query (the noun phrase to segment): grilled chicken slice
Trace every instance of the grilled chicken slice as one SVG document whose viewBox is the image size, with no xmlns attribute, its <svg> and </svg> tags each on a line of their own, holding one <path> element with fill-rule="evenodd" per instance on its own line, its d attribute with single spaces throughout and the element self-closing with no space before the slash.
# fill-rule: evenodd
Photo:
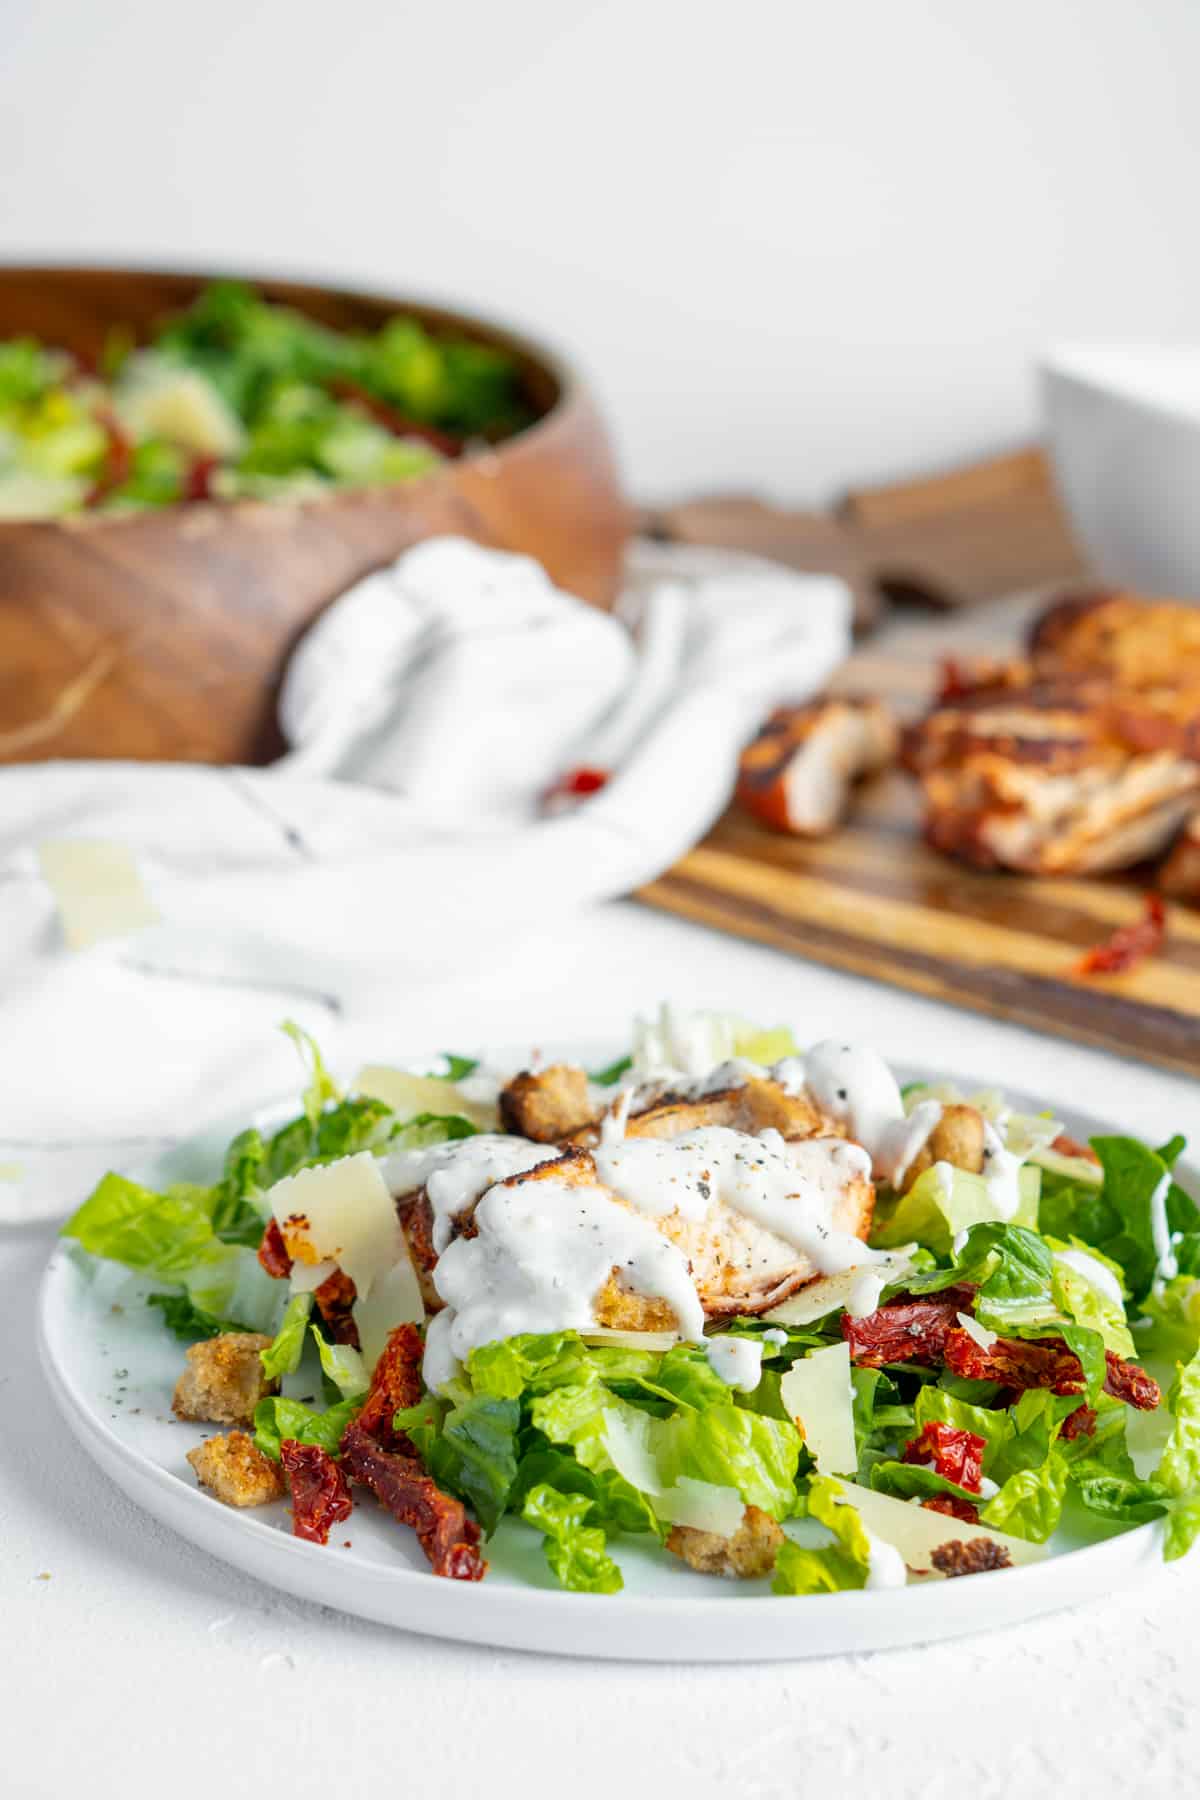
<svg viewBox="0 0 1200 1800">
<path fill-rule="evenodd" d="M 1155 687 L 1173 688 L 1189 670 L 1200 668 L 1200 609 L 1175 600 L 1147 598 L 1127 591 L 1102 591 L 1065 597 L 1051 604 L 1033 624 L 1029 646 L 1040 666 L 1070 671 L 1103 672 L 1122 687 L 1142 690 Z"/>
<path fill-rule="evenodd" d="M 743 1084 L 694 1098 L 667 1094 L 656 1098 L 646 1108 L 630 1112 L 625 1129 L 627 1137 L 669 1139 L 706 1126 L 723 1126 L 753 1135 L 774 1128 L 786 1139 L 794 1140 L 816 1136 L 844 1136 L 845 1126 L 823 1114 L 806 1091 L 792 1095 L 776 1080 L 750 1077 Z M 593 1146 L 600 1138 L 600 1124 L 597 1120 L 570 1137 L 570 1143 Z"/>
<path fill-rule="evenodd" d="M 685 1254 L 706 1319 L 764 1312 L 816 1277 L 818 1272 L 808 1255 L 716 1197 L 701 1218 L 688 1217 L 680 1208 L 653 1218 L 655 1226 Z M 676 1330 L 679 1323 L 669 1304 L 661 1298 L 632 1291 L 616 1268 L 592 1300 L 597 1324 L 614 1329 L 646 1331 Z M 621 1206 L 628 1205 L 619 1192 L 601 1182 L 594 1158 L 583 1148 L 570 1148 L 557 1158 L 496 1184 L 508 1188 L 543 1182 L 598 1190 Z M 866 1240 L 873 1212 L 874 1190 L 869 1178 L 851 1166 L 835 1172 L 839 1187 L 830 1218 L 835 1230 Z M 415 1262 L 421 1245 L 426 1303 L 430 1312 L 439 1311 L 442 1303 L 431 1280 L 436 1263 L 429 1226 L 429 1201 L 422 1190 L 399 1203 Z M 474 1200 L 455 1219 L 455 1236 L 477 1236 Z M 845 1154 L 844 1139 L 827 1139 L 830 1151 Z M 797 1186 L 805 1178 L 797 1167 Z"/>
<path fill-rule="evenodd" d="M 647 1083 L 644 1090 L 634 1092 L 626 1129 L 629 1136 L 673 1137 L 705 1125 L 724 1125 L 751 1133 L 774 1127 L 786 1138 L 841 1134 L 843 1128 L 821 1113 L 807 1094 L 792 1095 L 776 1080 L 750 1077 L 744 1083 L 697 1096 L 676 1094 L 660 1083 Z M 539 1143 L 591 1145 L 598 1141 L 601 1120 L 614 1103 L 597 1104 L 583 1069 L 572 1065 L 553 1065 L 541 1071 L 520 1073 L 500 1092 L 499 1105 L 504 1129 Z"/>
<path fill-rule="evenodd" d="M 749 811 L 776 830 L 814 837 L 830 832 L 845 814 L 855 782 L 886 767 L 897 755 L 899 732 L 890 710 L 877 699 L 828 698 L 776 711 L 742 753 L 736 798 Z"/>
<path fill-rule="evenodd" d="M 1200 810 L 1191 813 L 1160 872 L 1159 885 L 1164 893 L 1194 905 L 1200 903 Z"/>
<path fill-rule="evenodd" d="M 983 867 L 1004 867 L 1036 873 L 1084 873 L 1121 868 L 1161 852 L 1194 806 L 1200 787 L 1197 735 L 1200 687 L 1138 690 L 1117 687 L 1105 677 L 1085 674 L 1024 677 L 1025 669 L 990 672 L 974 687 L 959 681 L 956 692 L 907 735 L 905 761 L 921 778 L 926 808 L 926 835 L 933 845 Z"/>
</svg>

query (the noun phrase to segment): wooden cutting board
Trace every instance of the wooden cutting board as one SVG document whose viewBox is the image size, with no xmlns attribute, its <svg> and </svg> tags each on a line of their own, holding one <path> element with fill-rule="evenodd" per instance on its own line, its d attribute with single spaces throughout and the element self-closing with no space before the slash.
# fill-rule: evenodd
<svg viewBox="0 0 1200 1800">
<path fill-rule="evenodd" d="M 920 839 L 917 785 L 897 771 L 863 787 L 847 822 L 825 840 L 805 841 L 772 832 L 733 806 L 704 842 L 639 896 L 655 906 L 807 958 L 1122 1055 L 1133 1055 L 1174 1070 L 1200 1076 L 1200 913 L 1172 904 L 1166 949 L 1123 976 L 1079 978 L 1072 969 L 1081 953 L 1142 911 L 1143 889 L 1134 879 L 1038 879 L 974 871 L 929 850 Z M 965 616 L 886 629 L 851 658 L 834 685 L 844 691 L 880 694 L 907 716 L 922 707 L 942 655 L 1013 651 L 1036 597 L 976 608 Z"/>
</svg>

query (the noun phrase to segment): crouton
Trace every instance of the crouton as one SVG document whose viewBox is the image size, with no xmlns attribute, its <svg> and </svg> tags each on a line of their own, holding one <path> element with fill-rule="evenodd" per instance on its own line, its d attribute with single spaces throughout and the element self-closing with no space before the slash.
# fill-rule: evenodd
<svg viewBox="0 0 1200 1800">
<path fill-rule="evenodd" d="M 261 1352 L 271 1344 L 271 1337 L 256 1333 L 226 1333 L 194 1344 L 186 1353 L 186 1365 L 174 1392 L 172 1408 L 179 1419 L 240 1425 L 251 1423 L 258 1400 L 278 1391 L 278 1382 L 266 1379 L 261 1362 Z"/>
<path fill-rule="evenodd" d="M 902 1184 L 902 1191 L 907 1193 L 919 1176 L 936 1162 L 942 1161 L 970 1173 L 981 1173 L 984 1167 L 984 1120 L 977 1108 L 964 1104 L 952 1104 L 945 1107 L 941 1118 L 926 1143 L 908 1166 Z"/>
<path fill-rule="evenodd" d="M 266 1504 L 283 1497 L 286 1491 L 286 1481 L 281 1467 L 259 1451 L 250 1436 L 238 1429 L 227 1434 L 209 1439 L 186 1454 L 201 1485 L 209 1489 L 219 1501 L 234 1507 L 252 1507 Z"/>
<path fill-rule="evenodd" d="M 784 1534 L 776 1521 L 755 1506 L 748 1505 L 736 1533 L 729 1538 L 690 1527 L 675 1525 L 666 1538 L 666 1548 L 698 1572 L 747 1579 L 765 1576 L 772 1571 Z"/>
<path fill-rule="evenodd" d="M 575 1065 L 557 1064 L 535 1073 L 526 1072 L 516 1075 L 500 1093 L 499 1108 L 503 1130 L 538 1142 L 556 1143 L 589 1122 L 596 1111 L 589 1094 L 588 1079 L 584 1068 Z"/>
</svg>

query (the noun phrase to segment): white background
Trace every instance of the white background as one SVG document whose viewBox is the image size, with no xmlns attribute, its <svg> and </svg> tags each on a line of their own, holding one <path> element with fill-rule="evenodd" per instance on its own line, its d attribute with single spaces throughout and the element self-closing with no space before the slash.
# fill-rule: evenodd
<svg viewBox="0 0 1200 1800">
<path fill-rule="evenodd" d="M 1064 337 L 1187 338 L 1200 314 L 1200 137 L 1194 111 L 1200 28 L 1197 0 L 503 0 L 203 0 L 0 0 L 0 257 L 35 251 L 295 268 L 457 298 L 546 330 L 582 355 L 607 399 L 638 494 L 657 498 L 699 487 L 759 487 L 799 501 L 1022 439 L 1036 421 L 1032 362 L 1039 345 Z"/>
</svg>

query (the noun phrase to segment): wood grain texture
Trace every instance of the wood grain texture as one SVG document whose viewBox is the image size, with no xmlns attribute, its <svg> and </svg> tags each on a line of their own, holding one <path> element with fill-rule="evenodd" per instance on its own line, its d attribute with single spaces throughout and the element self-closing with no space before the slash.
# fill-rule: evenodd
<svg viewBox="0 0 1200 1800">
<path fill-rule="evenodd" d="M 639 896 L 696 922 L 759 941 L 803 957 L 1117 1054 L 1131 1055 L 1186 1074 L 1200 1075 L 1200 912 L 1172 905 L 1165 950 L 1122 976 L 1080 978 L 1073 971 L 1080 954 L 1141 912 L 1144 884 L 1130 878 L 1042 879 L 973 870 L 940 856 L 921 841 L 917 785 L 896 770 L 862 788 L 848 822 L 826 839 L 807 841 L 774 833 L 734 807 L 700 846 Z M 1025 602 L 986 609 L 936 627 L 911 625 L 882 637 L 850 659 L 835 683 L 841 691 L 883 693 L 908 715 L 928 696 L 936 657 L 1013 648 L 1031 606 Z"/>
<path fill-rule="evenodd" d="M 614 600 L 630 521 L 604 427 L 586 390 L 559 360 L 505 331 L 400 298 L 265 280 L 254 283 L 269 299 L 296 307 L 336 329 L 370 330 L 398 311 L 414 312 L 432 331 L 449 331 L 503 347 L 517 358 L 528 398 L 542 416 L 532 428 L 409 483 L 332 494 L 300 503 L 205 502 L 139 515 L 0 525 L 0 762 L 64 756 L 263 763 L 281 749 L 274 703 L 287 653 L 313 618 L 348 585 L 426 537 L 447 532 L 537 557 L 559 585 L 602 607 Z M 96 355 L 113 325 L 141 332 L 190 301 L 208 277 L 122 270 L 0 268 L 0 338 L 28 331 L 85 355 Z"/>
</svg>

